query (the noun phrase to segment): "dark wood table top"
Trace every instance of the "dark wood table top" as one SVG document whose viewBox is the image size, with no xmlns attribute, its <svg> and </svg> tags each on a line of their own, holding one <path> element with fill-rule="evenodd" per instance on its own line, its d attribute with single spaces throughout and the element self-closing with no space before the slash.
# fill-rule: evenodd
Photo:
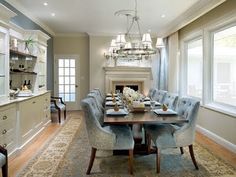
<svg viewBox="0 0 236 177">
<path fill-rule="evenodd" d="M 149 109 L 146 109 L 145 112 L 130 112 L 128 115 L 124 116 L 110 116 L 105 115 L 104 118 L 104 123 L 111 124 L 145 124 L 162 123 L 184 123 L 189 121 L 185 119 L 184 118 L 177 115 L 158 115 Z"/>
</svg>

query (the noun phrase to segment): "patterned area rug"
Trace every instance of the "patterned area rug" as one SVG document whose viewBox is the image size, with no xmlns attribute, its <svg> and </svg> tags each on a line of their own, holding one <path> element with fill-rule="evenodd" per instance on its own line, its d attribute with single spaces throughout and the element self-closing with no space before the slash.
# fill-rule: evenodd
<svg viewBox="0 0 236 177">
<path fill-rule="evenodd" d="M 68 121 L 61 129 L 57 134 L 56 132 L 56 136 L 48 142 L 38 154 L 32 159 L 30 161 L 26 166 L 17 176 L 22 177 L 48 177 L 53 176 L 60 162 L 63 161 L 63 158 L 69 147 L 78 130 L 80 125 L 81 125 L 81 118 L 73 118 L 73 115 Z"/>
<path fill-rule="evenodd" d="M 89 145 L 85 128 L 84 123 L 82 123 L 79 129 L 75 134 L 73 141 L 71 138 L 73 137 L 71 131 L 78 128 L 79 121 L 71 119 L 61 131 L 58 136 L 38 155 L 23 171 L 21 176 L 31 176 L 38 177 L 36 176 L 70 177 L 81 177 L 88 176 L 85 174 L 89 161 L 91 147 Z M 236 177 L 236 169 L 227 164 L 220 159 L 213 155 L 207 150 L 198 144 L 194 144 L 194 149 L 199 168 L 198 172 L 194 167 L 188 151 L 184 151 L 184 155 L 181 155 L 179 149 L 173 149 L 163 150 L 161 153 L 161 173 L 157 175 L 155 172 L 155 154 L 147 155 L 134 155 L 134 176 L 139 177 L 154 177 L 158 176 L 163 177 Z M 93 177 L 129 177 L 128 170 L 128 156 L 120 156 L 97 157 L 95 160 L 90 176 Z M 68 140 L 57 137 L 60 136 L 66 136 L 71 133 L 71 136 Z M 63 153 L 57 153 L 57 148 L 64 146 L 66 149 L 58 150 Z M 49 157 L 49 162 L 42 157 Z"/>
</svg>

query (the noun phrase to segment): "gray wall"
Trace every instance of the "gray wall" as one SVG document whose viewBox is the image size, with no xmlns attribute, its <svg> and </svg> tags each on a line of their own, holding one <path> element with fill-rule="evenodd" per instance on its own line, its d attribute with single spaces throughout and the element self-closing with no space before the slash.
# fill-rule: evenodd
<svg viewBox="0 0 236 177">
<path fill-rule="evenodd" d="M 47 83 L 48 90 L 53 90 L 53 60 L 54 56 L 53 55 L 53 37 L 46 31 L 37 24 L 27 17 L 4 0 L 0 0 L 0 4 L 1 3 L 8 8 L 17 14 L 17 16 L 13 17 L 11 21 L 15 24 L 23 28 L 23 29 L 32 30 L 40 30 L 45 33 L 51 37 L 51 39 L 49 39 L 47 43 L 48 45 L 47 52 L 48 50 L 47 57 L 47 76 L 48 74 Z"/>
</svg>

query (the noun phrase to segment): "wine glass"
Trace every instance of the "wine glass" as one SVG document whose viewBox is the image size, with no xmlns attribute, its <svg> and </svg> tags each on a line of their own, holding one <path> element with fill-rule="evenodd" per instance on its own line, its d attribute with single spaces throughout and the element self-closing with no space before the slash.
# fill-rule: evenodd
<svg viewBox="0 0 236 177">
<path fill-rule="evenodd" d="M 154 100 L 150 100 L 150 105 L 152 112 L 154 110 L 155 106 L 155 101 Z"/>
</svg>

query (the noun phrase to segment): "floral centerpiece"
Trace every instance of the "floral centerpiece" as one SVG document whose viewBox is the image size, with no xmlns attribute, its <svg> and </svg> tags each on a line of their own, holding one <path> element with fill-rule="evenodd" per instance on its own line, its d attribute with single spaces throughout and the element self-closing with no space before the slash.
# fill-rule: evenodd
<svg viewBox="0 0 236 177">
<path fill-rule="evenodd" d="M 134 107 L 139 108 L 141 107 L 144 108 L 144 104 L 139 101 L 143 98 L 143 95 L 140 93 L 128 87 L 124 87 L 123 92 L 124 97 L 127 102 L 128 105 L 133 107 L 134 109 Z"/>
</svg>

